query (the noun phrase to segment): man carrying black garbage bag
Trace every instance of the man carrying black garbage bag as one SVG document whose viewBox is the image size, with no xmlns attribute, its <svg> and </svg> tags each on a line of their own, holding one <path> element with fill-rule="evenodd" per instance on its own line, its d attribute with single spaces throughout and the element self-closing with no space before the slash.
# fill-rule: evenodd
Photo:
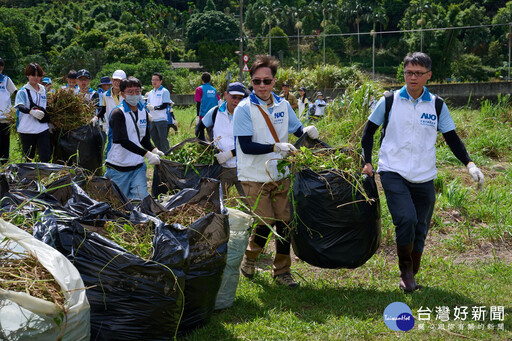
<svg viewBox="0 0 512 341">
<path fill-rule="evenodd" d="M 441 99 L 429 92 L 425 86 L 432 74 L 431 67 L 432 61 L 426 53 L 416 52 L 404 57 L 404 72 L 406 85 L 400 89 L 381 98 L 369 118 L 362 137 L 362 145 L 365 165 L 362 172 L 372 177 L 374 172 L 371 159 L 373 144 L 373 136 L 379 126 L 383 124 L 381 144 L 379 154 L 378 171 L 395 228 L 400 275 L 399 287 L 407 293 L 422 288 L 416 282 L 414 277 L 419 270 L 421 258 L 435 203 L 435 193 L 433 180 L 437 175 L 435 148 L 438 130 L 442 133 L 445 140 L 456 157 L 466 166 L 471 177 L 481 186 L 484 181 L 484 175 L 471 160 L 463 143 L 455 132 L 455 125 L 446 106 Z"/>
<path fill-rule="evenodd" d="M 274 57 L 259 54 L 250 69 L 251 83 L 254 88 L 254 93 L 240 103 L 235 109 L 233 133 L 236 138 L 237 172 L 238 178 L 241 182 L 247 201 L 256 214 L 262 219 L 253 231 L 242 262 L 241 271 L 244 276 L 251 278 L 255 275 L 255 262 L 257 257 L 261 253 L 271 231 L 269 227 L 274 225 L 276 231 L 279 236 L 276 241 L 276 254 L 273 265 L 273 276 L 276 282 L 293 288 L 299 286 L 290 273 L 291 262 L 288 223 L 290 219 L 290 206 L 288 198 L 288 191 L 290 183 L 285 174 L 278 173 L 276 162 L 297 149 L 288 142 L 288 135 L 292 133 L 297 136 L 301 136 L 305 131 L 312 139 L 317 139 L 319 135 L 318 130 L 313 125 L 303 128 L 289 102 L 272 92 L 276 80 L 275 76 L 277 72 L 278 62 Z"/>
</svg>

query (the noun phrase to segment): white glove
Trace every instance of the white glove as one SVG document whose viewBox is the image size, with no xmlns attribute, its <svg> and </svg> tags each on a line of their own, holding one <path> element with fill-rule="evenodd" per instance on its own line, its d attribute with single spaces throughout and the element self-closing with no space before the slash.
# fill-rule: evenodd
<svg viewBox="0 0 512 341">
<path fill-rule="evenodd" d="M 154 106 L 150 104 L 147 104 L 146 107 L 149 111 L 153 111 L 154 110 Z"/>
<path fill-rule="evenodd" d="M 284 157 L 286 157 L 290 152 L 293 153 L 297 150 L 292 144 L 288 143 L 277 143 L 275 144 L 274 145 L 274 152 L 279 153 Z"/>
<path fill-rule="evenodd" d="M 35 118 L 39 120 L 41 120 L 44 116 L 44 112 L 38 109 L 31 109 L 29 113 Z"/>
<path fill-rule="evenodd" d="M 143 156 L 149 161 L 147 162 L 151 165 L 159 165 L 160 163 L 160 159 L 158 155 L 149 151 Z"/>
<path fill-rule="evenodd" d="M 156 154 L 160 157 L 165 155 L 165 153 L 161 151 L 157 148 L 155 147 L 152 151 L 152 153 Z"/>
<path fill-rule="evenodd" d="M 233 157 L 232 153 L 229 149 L 229 151 L 223 152 L 218 153 L 214 155 L 216 158 L 219 164 L 223 164 L 224 163 Z"/>
<path fill-rule="evenodd" d="M 195 125 L 198 125 L 200 121 L 200 117 L 198 116 L 196 116 L 195 123 Z"/>
<path fill-rule="evenodd" d="M 98 117 L 96 116 L 94 116 L 91 120 L 90 122 L 94 125 L 96 125 L 96 124 L 98 121 Z"/>
<path fill-rule="evenodd" d="M 308 126 L 303 129 L 303 132 L 307 133 L 310 138 L 313 139 L 318 139 L 319 135 L 319 133 L 316 127 L 314 126 Z"/>
<path fill-rule="evenodd" d="M 479 183 L 477 184 L 479 189 L 483 187 L 484 183 L 484 175 L 480 170 L 474 163 L 475 162 L 470 162 L 467 164 L 467 168 L 469 173 L 475 182 Z"/>
</svg>

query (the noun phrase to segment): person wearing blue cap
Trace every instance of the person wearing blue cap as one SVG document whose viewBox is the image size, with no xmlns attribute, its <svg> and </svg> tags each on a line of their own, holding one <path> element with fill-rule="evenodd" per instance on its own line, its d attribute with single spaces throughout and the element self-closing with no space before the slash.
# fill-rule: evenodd
<svg viewBox="0 0 512 341">
<path fill-rule="evenodd" d="M 9 158 L 10 140 L 10 125 L 6 115 L 10 110 L 12 106 L 11 97 L 14 92 L 16 92 L 17 88 L 12 81 L 7 75 L 3 74 L 3 70 L 5 65 L 4 59 L 0 58 L 0 162 L 3 164 L 7 162 Z"/>
<path fill-rule="evenodd" d="M 213 140 L 216 146 L 221 151 L 215 155 L 218 162 L 222 167 L 220 178 L 224 197 L 228 192 L 230 187 L 235 186 L 240 196 L 243 196 L 243 190 L 236 173 L 236 159 L 235 161 L 236 152 L 233 133 L 233 113 L 238 104 L 246 97 L 247 91 L 245 86 L 239 82 L 235 82 L 229 84 L 224 94 L 225 101 L 219 106 L 214 107 L 208 111 L 198 125 L 203 132 L 202 136 L 204 137 L 204 129 L 213 127 Z"/>
<path fill-rule="evenodd" d="M 52 86 L 52 82 L 50 78 L 48 77 L 44 77 L 42 81 L 42 85 L 45 87 L 47 94 L 53 92 L 55 92 L 56 91 L 51 88 Z"/>
<path fill-rule="evenodd" d="M 112 84 L 110 77 L 106 76 L 102 77 L 101 77 L 98 89 L 97 88 L 97 92 L 100 98 L 102 97 L 102 93 L 106 92 L 111 88 Z"/>
<path fill-rule="evenodd" d="M 79 93 L 83 96 L 84 96 L 86 100 L 90 102 L 94 102 L 96 105 L 98 102 L 98 95 L 90 86 L 89 88 L 90 82 L 90 75 L 89 71 L 85 69 L 82 69 L 77 72 L 77 76 L 79 88 Z"/>
</svg>

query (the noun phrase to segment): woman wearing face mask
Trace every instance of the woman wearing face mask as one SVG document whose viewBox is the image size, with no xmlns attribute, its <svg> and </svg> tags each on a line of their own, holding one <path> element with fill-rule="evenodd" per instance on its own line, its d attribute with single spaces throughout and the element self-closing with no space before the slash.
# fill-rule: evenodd
<svg viewBox="0 0 512 341">
<path fill-rule="evenodd" d="M 109 123 L 109 142 L 107 146 L 106 171 L 106 176 L 116 183 L 123 193 L 130 199 L 140 200 L 149 194 L 147 190 L 146 165 L 143 158 L 147 158 L 149 164 L 156 165 L 160 164 L 160 157 L 165 154 L 153 146 L 150 139 L 150 134 L 148 114 L 143 105 L 141 92 L 142 88 L 141 82 L 136 77 L 129 77 L 121 81 L 120 88 L 122 99 L 121 104 L 111 112 Z"/>
<path fill-rule="evenodd" d="M 36 63 L 30 63 L 25 70 L 25 74 L 29 82 L 21 88 L 16 94 L 15 105 L 17 109 L 17 130 L 21 139 L 23 154 L 28 161 L 33 161 L 37 147 L 39 154 L 39 158 L 41 162 L 49 162 L 51 158 L 51 153 L 50 136 L 48 122 L 48 117 L 46 113 L 46 108 L 47 100 L 45 87 L 40 85 L 44 72 L 40 65 Z"/>
</svg>

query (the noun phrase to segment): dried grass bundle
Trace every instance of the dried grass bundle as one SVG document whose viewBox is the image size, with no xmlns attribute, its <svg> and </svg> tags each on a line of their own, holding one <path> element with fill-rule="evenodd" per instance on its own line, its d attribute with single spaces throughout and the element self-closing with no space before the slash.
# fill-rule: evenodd
<svg viewBox="0 0 512 341">
<path fill-rule="evenodd" d="M 158 216 L 161 220 L 167 224 L 172 224 L 176 223 L 185 226 L 190 226 L 194 222 L 212 212 L 215 208 L 211 202 L 207 202 L 204 207 L 197 204 L 190 204 L 186 203 L 176 207 L 166 212 L 160 213 Z"/>
<path fill-rule="evenodd" d="M 48 94 L 47 105 L 46 109 L 50 117 L 50 122 L 58 129 L 66 131 L 72 130 L 88 124 L 90 120 L 93 116 L 96 109 L 95 105 L 87 101 L 84 96 L 65 89 L 59 89 L 55 92 Z"/>
<path fill-rule="evenodd" d="M 0 252 L 0 288 L 17 292 L 24 292 L 34 297 L 40 298 L 55 303 L 62 311 L 64 308 L 65 298 L 61 290 L 60 286 L 48 270 L 42 266 L 34 255 L 28 252 L 21 253 L 12 251 L 1 247 Z"/>
</svg>

